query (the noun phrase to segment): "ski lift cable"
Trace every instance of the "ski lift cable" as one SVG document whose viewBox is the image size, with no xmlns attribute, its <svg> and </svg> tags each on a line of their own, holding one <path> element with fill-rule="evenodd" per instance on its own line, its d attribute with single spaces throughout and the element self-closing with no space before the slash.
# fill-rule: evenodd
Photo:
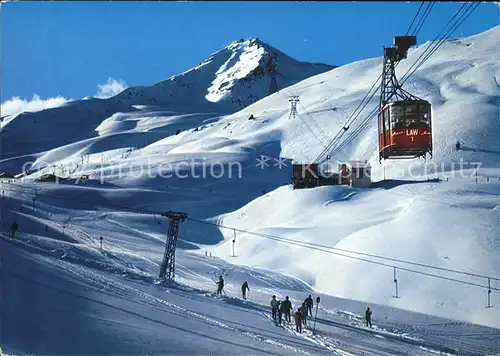
<svg viewBox="0 0 500 356">
<path fill-rule="evenodd" d="M 456 29 L 468 16 L 464 18 L 462 22 L 459 23 L 462 17 L 468 9 L 465 9 L 465 12 L 452 24 L 454 20 L 466 6 L 471 4 L 464 3 L 460 8 L 434 39 L 432 42 L 420 55 L 408 69 L 404 75 L 402 76 L 401 83 L 404 83 L 408 77 L 412 75 L 415 71 L 414 67 L 420 67 L 445 41 L 449 39 L 451 35 Z M 451 27 L 447 31 L 446 29 L 451 23 Z M 470 5 L 469 9 L 472 7 Z"/>
<path fill-rule="evenodd" d="M 382 72 L 359 103 L 358 105 L 349 117 L 341 130 L 340 129 L 336 136 L 337 141 L 345 132 L 349 128 L 352 123 L 359 115 L 367 104 L 373 97 L 376 93 L 380 87 L 380 83 L 377 87 L 378 82 L 382 79 Z M 371 93 L 370 97 L 366 103 L 365 102 L 370 94 Z M 375 91 L 371 94 L 372 89 Z M 329 148 L 331 150 L 332 143 Z"/>
<path fill-rule="evenodd" d="M 328 136 L 325 133 L 318 125 L 311 115 L 310 114 L 306 112 L 309 116 L 312 124 L 326 140 L 327 143 L 329 140 Z M 302 121 L 313 135 L 315 139 L 319 141 L 320 142 L 322 142 L 314 132 L 314 131 L 306 120 L 297 112 L 296 114 Z M 284 96 L 278 91 L 279 96 L 280 95 L 285 99 L 287 98 Z M 280 90 L 286 93 L 285 89 Z M 298 102 L 302 105 L 303 105 L 299 100 Z"/>
<path fill-rule="evenodd" d="M 367 102 L 363 105 L 364 102 L 369 95 L 371 91 L 382 77 L 381 73 L 379 77 L 375 82 L 369 90 L 365 95 L 354 111 L 348 119 L 345 125 L 341 128 L 337 134 L 331 142 L 327 149 L 323 150 L 314 161 L 315 162 L 319 161 L 322 157 L 328 153 L 339 141 L 345 133 L 349 128 L 353 121 L 360 115 L 363 110 L 373 98 L 380 87 L 380 85 L 378 85 L 374 92 L 370 97 Z M 434 2 L 430 2 L 432 3 L 428 4 L 423 16 L 419 20 L 418 30 L 414 31 L 415 35 L 416 35 L 427 18 L 434 5 Z M 413 24 L 418 17 L 424 2 L 422 2 L 408 29 L 407 34 L 408 34 Z M 331 151 L 330 154 L 334 154 Z M 396 66 L 400 63 L 398 62 Z M 358 112 L 356 116 L 356 112 Z"/>
<path fill-rule="evenodd" d="M 199 223 L 215 226 L 215 227 L 228 229 L 243 233 L 273 240 L 284 243 L 328 253 L 339 256 L 353 259 L 375 264 L 387 267 L 400 269 L 400 270 L 429 276 L 466 284 L 493 290 L 500 291 L 500 288 L 493 287 L 465 281 L 421 271 L 409 269 L 409 268 L 391 265 L 386 263 L 370 260 L 360 257 L 351 256 L 338 253 L 338 251 L 363 256 L 378 258 L 379 259 L 408 264 L 426 268 L 439 270 L 447 272 L 466 275 L 472 277 L 500 281 L 500 278 L 493 277 L 461 271 L 443 268 L 435 266 L 376 255 L 347 250 L 313 243 L 290 239 L 274 235 L 261 233 L 227 226 L 220 224 L 187 217 L 187 220 Z"/>
<path fill-rule="evenodd" d="M 447 33 L 438 40 L 439 34 L 436 37 L 432 44 L 424 50 L 424 52 L 420 55 L 412 66 L 408 69 L 400 83 L 401 85 L 408 80 L 411 75 L 437 50 L 451 35 L 470 15 L 479 5 L 481 3 L 473 4 L 474 8 L 467 14 L 465 18 L 460 19 L 455 23 L 453 28 L 447 31 Z M 355 130 L 332 154 L 338 154 L 340 150 L 347 146 L 359 135 L 362 130 Z M 448 27 L 448 26 L 455 17 L 459 14 L 466 4 L 464 4 L 457 12 L 447 24 L 444 28 Z M 378 110 L 378 108 L 372 111 L 365 119 L 364 121 L 369 121 Z M 424 57 L 417 67 L 410 73 L 409 73 L 411 69 L 415 66 L 418 60 L 423 57 Z M 369 125 L 364 122 L 357 127 L 364 129 Z"/>
<path fill-rule="evenodd" d="M 371 120 L 372 117 L 377 114 L 378 110 L 378 107 L 374 109 L 367 116 L 350 134 L 345 140 L 332 151 L 331 155 L 337 155 L 341 153 L 349 144 L 367 128 L 372 121 Z"/>
<path fill-rule="evenodd" d="M 407 71 L 403 77 L 403 80 L 401 81 L 401 85 L 413 74 L 415 70 L 407 76 L 410 71 L 423 56 L 424 58 L 420 65 L 422 65 L 424 61 L 431 57 L 425 55 L 434 53 L 445 40 L 441 41 L 444 37 L 444 35 L 440 40 L 439 37 L 441 34 L 461 11 L 467 4 L 464 4 L 455 14 L 448 22 L 441 31 L 435 38 L 432 44 L 424 50 L 424 51 Z M 351 133 L 343 143 L 344 144 L 339 145 L 340 149 L 342 149 L 348 145 L 360 134 L 362 130 L 356 130 Z M 372 116 L 378 111 L 377 108 L 372 111 L 365 119 L 367 121 L 371 120 Z M 362 122 L 358 127 L 363 129 L 368 126 L 368 123 Z M 333 151 L 331 155 L 339 153 L 339 147 Z M 463 21 L 458 24 L 453 31 L 468 17 L 468 15 Z M 395 64 L 397 68 L 397 66 L 400 62 Z M 451 32 L 447 37 L 451 36 Z"/>
<path fill-rule="evenodd" d="M 322 140 L 318 138 L 318 137 L 307 121 L 297 112 L 296 114 L 306 126 L 311 133 L 314 137 L 314 138 L 320 142 L 322 142 Z M 280 91 L 277 92 L 277 93 L 284 98 L 287 99 L 287 98 L 280 93 Z M 318 125 L 313 121 L 315 120 L 311 120 L 313 124 Z M 281 91 L 285 91 L 283 88 Z"/>
<path fill-rule="evenodd" d="M 360 115 L 363 110 L 373 98 L 380 87 L 380 85 L 378 86 L 368 100 L 363 106 L 363 104 L 366 99 L 370 94 L 371 90 L 377 85 L 378 81 L 382 78 L 382 73 L 365 95 L 347 121 L 342 127 L 329 144 L 316 158 L 313 162 L 318 162 L 321 158 L 329 153 L 332 149 L 340 140 L 349 128 L 353 121 Z M 434 2 L 431 2 L 430 6 L 428 5 L 423 16 L 419 21 L 420 27 L 425 21 L 433 6 L 434 6 Z M 422 2 L 407 32 L 408 33 L 416 19 L 424 3 Z M 417 34 L 420 29 L 418 27 Z M 395 65 L 399 64 L 399 62 Z"/>
<path fill-rule="evenodd" d="M 318 131 L 319 131 L 326 140 L 327 143 L 328 141 L 329 143 L 330 139 L 326 133 L 322 130 L 321 126 L 316 123 L 312 115 L 313 114 L 310 114 L 301 100 L 298 100 L 298 102 L 302 107 L 304 111 L 311 119 L 317 126 Z"/>
<path fill-rule="evenodd" d="M 368 120 L 366 118 L 352 131 L 350 133 L 346 140 L 350 140 L 347 142 L 349 143 L 360 133 L 358 132 L 360 127 L 364 128 L 368 125 L 364 121 L 369 121 L 375 112 L 376 113 L 378 110 L 378 105 L 368 116 Z M 343 142 L 345 143 L 341 143 L 336 146 L 332 148 L 331 147 L 330 155 L 334 155 L 340 153 L 340 151 L 339 147 L 344 147 L 346 141 Z M 353 118 L 356 119 L 366 107 L 376 94 L 379 88 L 380 88 L 380 84 L 375 92 L 374 91 L 359 113 Z M 337 142 L 337 144 L 340 140 L 341 136 Z"/>
<path fill-rule="evenodd" d="M 318 162 L 322 157 L 329 153 L 336 144 L 337 144 L 354 121 L 368 104 L 374 96 L 380 87 L 380 83 L 371 95 L 367 102 L 365 104 L 364 102 L 378 82 L 382 78 L 382 74 L 381 74 L 373 84 L 346 122 L 338 132 L 330 143 L 316 158 L 313 162 Z"/>
<path fill-rule="evenodd" d="M 425 2 L 423 1 L 422 1 L 419 8 L 412 21 L 405 35 L 406 37 L 410 32 L 410 31 L 422 8 Z"/>
<path fill-rule="evenodd" d="M 283 238 L 275 235 L 264 234 L 226 226 L 219 224 L 192 218 L 187 219 L 223 228 L 229 229 L 233 231 L 241 232 L 261 236 L 272 236 L 287 241 L 295 242 L 307 245 L 335 250 L 348 253 L 377 258 L 385 260 L 419 266 L 449 272 L 467 275 L 474 277 L 500 281 L 500 277 L 494 277 L 449 269 L 430 265 L 382 256 L 337 248 L 319 244 Z M 159 212 L 152 211 L 144 209 L 135 209 L 121 205 L 101 202 L 97 202 L 99 205 L 114 208 L 120 208 L 127 211 L 132 211 L 143 214 L 159 214 Z M 82 202 L 97 203 L 89 200 L 63 195 L 55 198 L 58 199 Z M 12 191 L 23 190 L 26 188 L 34 189 L 30 187 L 20 187 L 11 183 L 6 183 L 4 184 L 14 185 L 14 190 L 7 187 L 3 189 Z M 424 198 L 420 198 L 420 200 L 428 201 L 442 204 L 451 205 L 440 200 Z M 409 195 L 392 192 L 392 194 L 410 197 Z"/>
<path fill-rule="evenodd" d="M 328 148 L 331 144 L 332 141 L 331 140 L 325 132 L 324 134 L 324 131 L 318 127 L 318 130 L 322 133 L 324 138 L 326 139 L 327 145 L 325 145 L 324 151 L 328 152 L 329 150 L 329 148 Z M 309 116 L 314 123 L 314 120 L 312 116 L 307 110 L 303 103 L 299 100 L 299 102 L 302 106 L 307 115 L 309 115 Z M 316 162 L 318 160 L 316 159 L 312 162 Z"/>
<path fill-rule="evenodd" d="M 371 95 L 367 102 L 363 105 L 358 113 L 351 121 L 347 128 L 349 128 L 356 119 L 366 107 L 377 93 L 380 88 L 381 82 L 375 90 Z M 342 153 L 338 149 L 338 147 L 332 148 L 335 144 L 337 144 L 347 130 L 341 129 L 341 134 L 336 143 L 332 143 L 329 149 L 331 155 Z M 351 132 L 348 138 L 353 136 L 353 134 L 359 131 L 359 127 L 366 128 L 367 124 L 363 121 L 355 130 Z M 368 117 L 364 119 L 369 121 L 374 114 L 378 111 L 378 105 L 368 116 Z M 380 80 L 382 76 L 381 73 L 378 79 L 374 84 L 377 84 L 378 80 Z M 400 62 L 396 62 L 395 68 L 398 66 Z M 359 133 L 354 135 L 355 139 Z M 371 89 L 373 88 L 373 84 Z M 366 94 L 369 94 L 370 90 L 369 92 Z M 352 141 L 351 139 L 349 143 Z M 359 109 L 359 104 L 358 107 Z"/>
<path fill-rule="evenodd" d="M 454 31 L 459 26 L 456 26 L 460 20 L 460 18 L 456 20 L 453 24 L 452 23 L 454 20 L 466 6 L 471 4 L 464 3 L 460 8 L 450 20 L 436 36 L 432 42 L 420 55 L 408 69 L 402 78 L 400 84 L 407 80 L 407 77 L 411 76 L 414 72 L 413 68 L 417 66 L 419 67 L 431 56 L 428 56 L 436 51 L 451 35 L 450 30 Z M 449 30 L 445 29 L 452 24 L 452 26 Z"/>
<path fill-rule="evenodd" d="M 479 3 L 476 4 L 468 8 L 455 23 L 437 42 L 433 42 L 434 46 L 429 46 L 421 55 L 415 62 L 407 71 L 403 77 L 401 85 L 408 80 L 413 73 L 443 44 L 446 40 L 450 38 L 452 33 L 467 19 L 474 10 L 478 7 Z M 368 126 L 368 122 L 364 122 L 358 126 L 358 130 L 355 130 L 339 147 L 333 154 L 338 154 L 340 149 L 341 150 L 347 146 L 360 134 L 362 130 Z M 376 114 L 377 110 L 373 110 L 370 114 L 364 121 L 369 121 L 372 116 Z M 468 4 L 464 4 L 450 21 L 452 21 L 464 7 L 464 6 Z M 424 57 L 416 67 L 410 72 L 410 71 L 415 65 L 421 57 Z M 463 17 L 468 10 L 469 12 L 465 17 Z M 472 9 L 470 12 L 468 9 Z M 438 35 L 436 38 L 440 37 Z"/>
<path fill-rule="evenodd" d="M 343 141 L 337 146 L 332 150 L 331 154 L 334 155 L 338 154 L 354 140 L 371 122 L 371 118 L 377 113 L 379 109 L 377 105 L 362 121 L 361 121 L 359 125 L 355 127 L 353 131 L 351 131 L 344 141 Z"/>
<path fill-rule="evenodd" d="M 436 46 L 429 52 L 426 55 L 422 60 L 412 72 L 408 74 L 409 70 L 407 72 L 403 77 L 401 83 L 402 84 L 435 52 L 438 48 L 451 37 L 452 33 L 465 21 L 480 4 L 479 2 L 474 4 L 468 4 L 472 6 L 465 10 L 465 11 L 453 26 L 453 27 L 448 30 L 439 40 L 439 44 Z M 464 14 L 468 11 L 468 14 Z"/>
<path fill-rule="evenodd" d="M 417 36 L 422 27 L 433 8 L 435 4 L 435 1 L 433 1 L 426 4 L 427 6 L 424 12 L 424 13 L 420 19 L 420 20 L 416 26 L 415 30 L 413 31 L 412 36 Z"/>
<path fill-rule="evenodd" d="M 303 108 L 307 116 L 309 116 L 310 120 L 315 126 L 316 128 L 327 142 L 327 145 L 325 145 L 325 149 L 326 149 L 330 141 L 330 137 L 321 129 L 320 125 L 317 124 L 313 117 L 307 110 L 305 106 L 302 102 L 303 101 L 298 100 L 298 101 Z M 301 117 L 299 113 L 295 114 L 298 116 L 304 121 L 302 117 Z M 287 90 L 283 89 L 281 90 L 287 92 L 285 91 Z M 315 138 L 317 139 L 316 135 Z"/>
</svg>

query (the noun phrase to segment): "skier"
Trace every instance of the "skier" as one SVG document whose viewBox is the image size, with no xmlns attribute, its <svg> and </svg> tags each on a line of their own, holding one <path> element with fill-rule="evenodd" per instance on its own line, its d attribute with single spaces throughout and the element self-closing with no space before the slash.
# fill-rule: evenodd
<svg viewBox="0 0 500 356">
<path fill-rule="evenodd" d="M 371 318 L 372 312 L 369 307 L 368 307 L 365 313 L 366 324 L 367 328 L 369 325 L 371 329 L 372 327 Z"/>
<path fill-rule="evenodd" d="M 216 282 L 217 286 L 217 295 L 222 295 L 224 285 L 224 281 L 222 276 L 219 276 L 219 280 L 220 281 Z"/>
<path fill-rule="evenodd" d="M 276 300 L 276 296 L 274 294 L 270 303 L 270 304 L 272 308 L 272 316 L 273 320 L 276 320 L 277 312 L 277 311 L 279 304 L 278 300 Z"/>
<path fill-rule="evenodd" d="M 310 295 L 305 299 L 305 303 L 308 309 L 308 314 L 311 315 L 312 315 L 313 301 L 312 296 Z"/>
<path fill-rule="evenodd" d="M 282 301 L 283 312 L 284 312 L 286 321 L 291 322 L 291 315 L 292 305 L 290 301 L 288 296 L 286 296 L 285 301 Z"/>
<path fill-rule="evenodd" d="M 279 302 L 278 311 L 278 320 L 280 326 L 282 323 L 282 318 L 284 311 L 283 302 L 281 301 L 277 301 Z"/>
<path fill-rule="evenodd" d="M 459 141 L 457 141 L 456 144 L 456 149 L 457 151 L 461 149 L 461 145 Z"/>
<path fill-rule="evenodd" d="M 11 226 L 11 238 L 15 238 L 15 235 L 19 227 L 16 221 L 17 220 L 14 220 Z"/>
<path fill-rule="evenodd" d="M 242 285 L 241 288 L 242 292 L 242 296 L 245 301 L 247 299 L 247 295 L 246 294 L 248 289 L 248 291 L 250 290 L 248 284 L 246 280 Z"/>
<path fill-rule="evenodd" d="M 299 309 L 295 312 L 294 317 L 295 317 L 296 331 L 301 333 L 302 331 L 302 315 L 301 308 L 297 308 Z"/>
<path fill-rule="evenodd" d="M 306 321 L 308 312 L 308 309 L 306 304 L 305 301 L 302 305 L 302 307 L 300 308 L 302 316 L 302 320 L 304 325 L 307 325 Z"/>
</svg>

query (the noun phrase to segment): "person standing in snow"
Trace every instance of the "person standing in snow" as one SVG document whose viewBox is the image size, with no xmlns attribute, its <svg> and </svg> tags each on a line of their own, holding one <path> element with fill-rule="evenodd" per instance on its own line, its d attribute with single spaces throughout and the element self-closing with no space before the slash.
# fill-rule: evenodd
<svg viewBox="0 0 500 356">
<path fill-rule="evenodd" d="M 291 322 L 291 317 L 292 305 L 290 301 L 288 296 L 286 296 L 285 301 L 282 301 L 283 312 L 284 312 L 286 321 Z"/>
<path fill-rule="evenodd" d="M 278 306 L 278 320 L 280 326 L 282 324 L 283 308 L 283 303 L 282 301 L 278 301 L 279 305 Z"/>
<path fill-rule="evenodd" d="M 370 326 L 371 329 L 372 327 L 371 318 L 372 312 L 369 307 L 368 307 L 365 313 L 366 327 Z"/>
<path fill-rule="evenodd" d="M 298 308 L 294 315 L 296 327 L 296 331 L 301 333 L 302 331 L 302 313 L 301 308 Z"/>
<path fill-rule="evenodd" d="M 11 226 L 11 238 L 15 238 L 15 235 L 19 227 L 16 221 L 17 220 L 14 220 Z"/>
<path fill-rule="evenodd" d="M 248 291 L 250 290 L 248 284 L 246 280 L 242 285 L 241 288 L 242 292 L 242 296 L 245 301 L 247 298 L 247 289 Z"/>
<path fill-rule="evenodd" d="M 272 316 L 273 320 L 276 320 L 277 312 L 279 305 L 279 301 L 277 300 L 275 295 L 273 295 L 270 303 L 272 310 Z"/>
<path fill-rule="evenodd" d="M 310 295 L 305 299 L 305 303 L 306 305 L 308 310 L 308 314 L 311 315 L 312 315 L 313 301 L 312 296 Z"/>
<path fill-rule="evenodd" d="M 216 281 L 217 287 L 217 295 L 222 295 L 224 285 L 224 281 L 222 276 L 219 276 L 219 279 L 217 283 Z"/>
<path fill-rule="evenodd" d="M 307 325 L 306 321 L 308 312 L 306 303 L 305 302 L 301 305 L 303 306 L 300 308 L 302 316 L 302 320 L 304 325 Z"/>
</svg>

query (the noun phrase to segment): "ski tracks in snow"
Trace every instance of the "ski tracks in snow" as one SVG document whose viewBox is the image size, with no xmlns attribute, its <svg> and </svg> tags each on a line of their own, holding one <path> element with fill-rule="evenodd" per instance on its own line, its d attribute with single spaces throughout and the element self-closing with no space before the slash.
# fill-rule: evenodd
<svg viewBox="0 0 500 356">
<path fill-rule="evenodd" d="M 338 348 L 341 344 L 341 343 L 330 338 L 324 336 L 319 333 L 313 334 L 312 331 L 304 327 L 302 329 L 302 333 L 297 332 L 294 328 L 295 324 L 285 322 L 284 320 L 282 325 L 278 325 L 272 318 L 268 313 L 262 312 L 261 313 L 278 327 L 282 328 L 296 337 L 300 337 L 306 340 L 322 347 L 336 355 L 343 356 L 370 355 L 369 353 L 353 354 L 349 353 Z"/>
<path fill-rule="evenodd" d="M 93 281 L 94 286 L 80 285 L 83 287 L 101 293 L 105 293 L 126 299 L 130 302 L 154 308 L 160 311 L 182 316 L 188 315 L 205 323 L 238 333 L 259 341 L 277 346 L 287 350 L 308 355 L 312 353 L 302 348 L 291 346 L 274 338 L 246 330 L 242 327 L 233 326 L 216 318 L 202 314 L 172 303 L 136 288 L 130 286 L 116 281 L 110 278 L 94 272 L 63 261 L 54 261 L 53 259 L 37 256 L 41 259 L 50 264 L 56 264 L 61 268 L 67 271 L 75 274 L 85 280 Z M 139 299 L 133 297 L 135 296 L 141 297 Z M 165 292 L 170 293 L 168 289 Z"/>
</svg>

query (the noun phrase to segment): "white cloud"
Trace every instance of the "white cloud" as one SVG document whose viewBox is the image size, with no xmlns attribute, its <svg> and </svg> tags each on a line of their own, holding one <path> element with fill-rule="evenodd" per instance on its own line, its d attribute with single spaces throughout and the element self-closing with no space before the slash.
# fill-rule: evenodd
<svg viewBox="0 0 500 356">
<path fill-rule="evenodd" d="M 26 111 L 33 112 L 56 107 L 61 106 L 72 99 L 67 99 L 61 96 L 45 99 L 40 98 L 40 96 L 35 94 L 31 100 L 26 100 L 19 97 L 13 97 L 5 102 L 1 103 L 0 109 L 0 113 L 3 118 L 3 116 L 14 115 Z"/>
<path fill-rule="evenodd" d="M 5 117 L 3 116 L 15 115 L 24 112 L 34 112 L 56 107 L 60 106 L 75 99 L 67 99 L 61 96 L 43 99 L 38 95 L 34 94 L 32 99 L 30 100 L 23 99 L 19 97 L 14 97 L 0 104 L 0 116 Z M 98 91 L 96 95 L 97 98 L 109 98 L 123 91 L 127 86 L 125 82 L 119 79 L 109 78 L 106 84 L 98 85 Z M 84 99 L 90 99 L 90 97 L 85 97 Z"/>
<path fill-rule="evenodd" d="M 97 98 L 102 98 L 100 99 L 108 98 L 114 96 L 118 94 L 127 88 L 127 84 L 122 80 L 118 79 L 119 80 L 112 78 L 108 78 L 108 82 L 107 83 L 102 85 L 98 85 L 98 92 L 96 95 Z"/>
</svg>

